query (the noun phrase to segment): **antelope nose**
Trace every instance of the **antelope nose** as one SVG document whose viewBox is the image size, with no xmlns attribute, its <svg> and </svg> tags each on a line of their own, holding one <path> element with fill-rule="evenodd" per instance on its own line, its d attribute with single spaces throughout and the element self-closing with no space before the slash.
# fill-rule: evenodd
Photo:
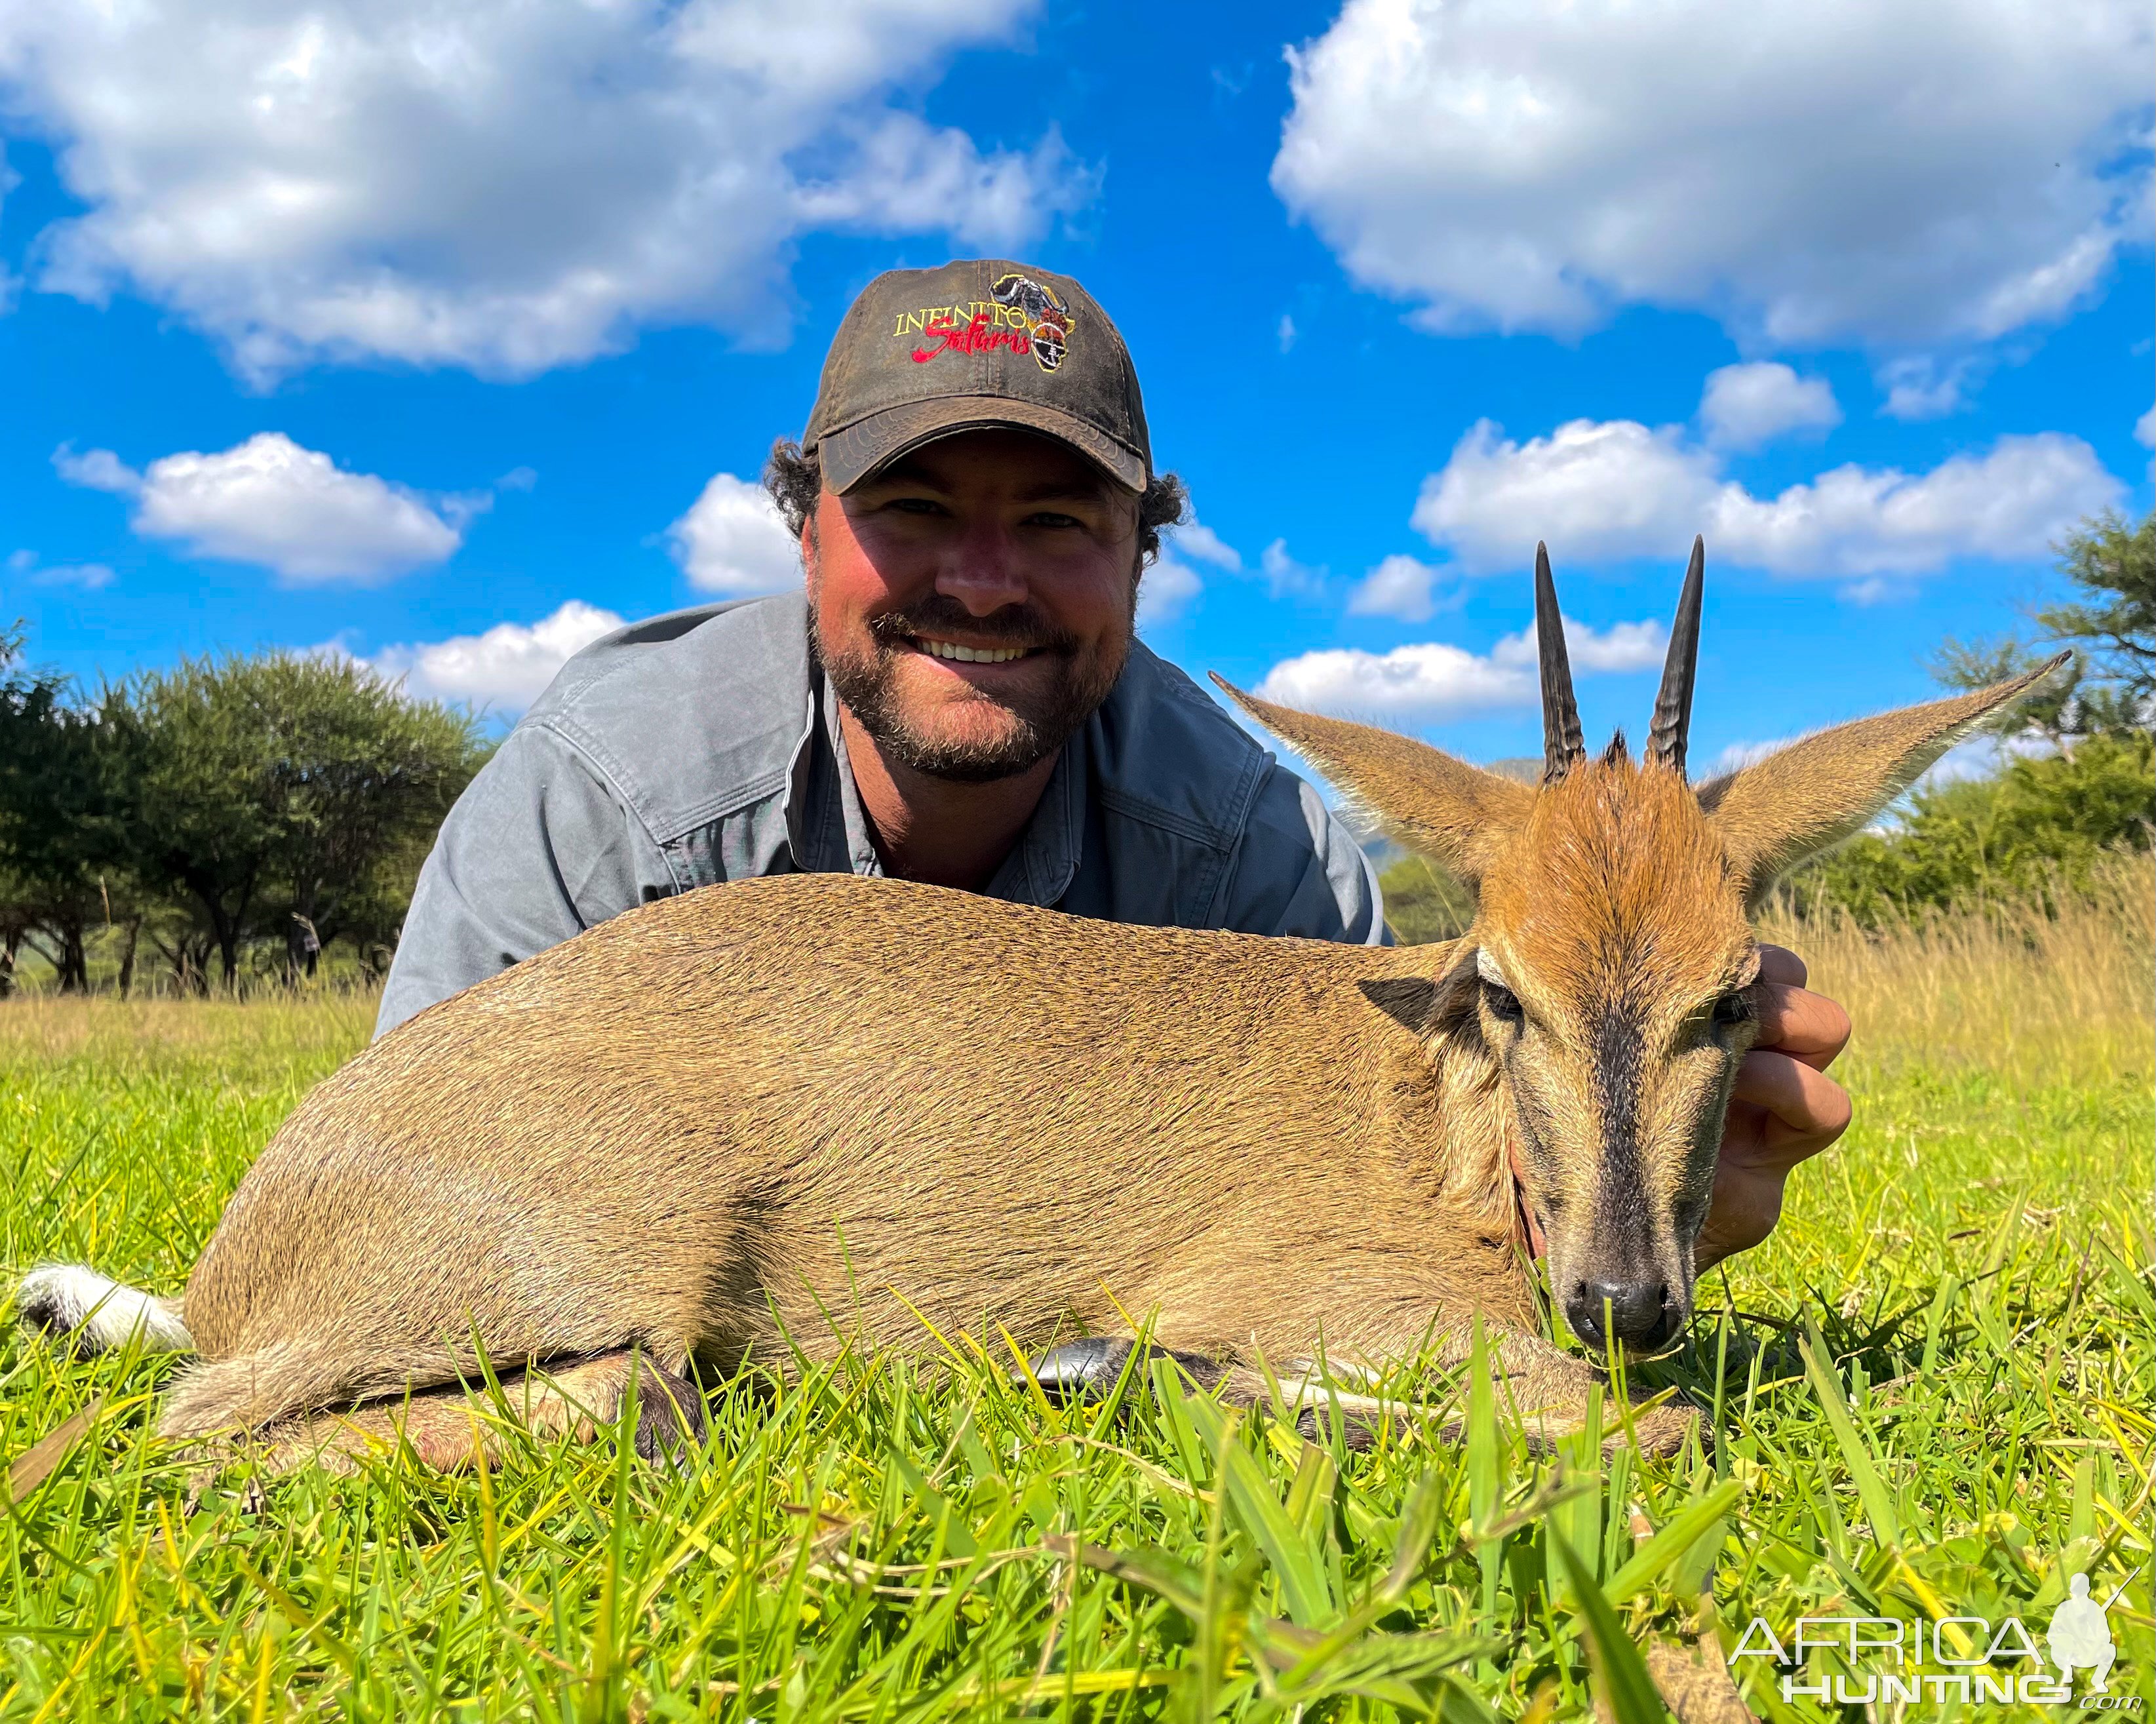
<svg viewBox="0 0 2156 1724">
<path fill-rule="evenodd" d="M 1605 1347 L 1610 1340 L 1620 1341 L 1631 1349 L 1651 1350 L 1663 1345 L 1674 1331 L 1676 1314 L 1671 1308 L 1666 1285 L 1660 1281 L 1612 1282 L 1584 1280 L 1577 1283 L 1567 1304 L 1567 1318 L 1577 1335 L 1590 1347 Z"/>
</svg>

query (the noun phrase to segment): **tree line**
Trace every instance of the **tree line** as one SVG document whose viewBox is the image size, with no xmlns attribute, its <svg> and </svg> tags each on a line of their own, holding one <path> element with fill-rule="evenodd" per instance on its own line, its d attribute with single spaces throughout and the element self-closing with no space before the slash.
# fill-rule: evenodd
<svg viewBox="0 0 2156 1724">
<path fill-rule="evenodd" d="M 68 676 L 30 664 L 21 629 L 0 632 L 0 995 L 12 991 L 26 952 L 44 959 L 63 992 L 88 989 L 93 947 L 116 960 L 121 993 L 138 986 L 146 962 L 180 990 L 201 993 L 265 975 L 290 981 L 316 975 L 333 946 L 364 974 L 379 973 L 393 947 L 418 866 L 440 822 L 489 752 L 474 716 L 408 696 L 367 668 L 347 660 L 281 653 L 198 659 L 86 690 Z"/>
</svg>

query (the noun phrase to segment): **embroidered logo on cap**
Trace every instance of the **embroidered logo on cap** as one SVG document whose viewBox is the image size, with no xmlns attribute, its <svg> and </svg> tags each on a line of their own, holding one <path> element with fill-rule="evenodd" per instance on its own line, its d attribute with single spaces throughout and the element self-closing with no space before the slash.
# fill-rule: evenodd
<svg viewBox="0 0 2156 1724">
<path fill-rule="evenodd" d="M 998 304 L 1014 309 L 1029 319 L 1029 331 L 1034 357 L 1042 371 L 1052 372 L 1058 367 L 1067 352 L 1074 314 L 1049 287 L 1021 274 L 1014 273 L 998 279 L 990 290 Z"/>
<path fill-rule="evenodd" d="M 922 336 L 908 355 L 914 363 L 927 364 L 945 353 L 971 354 L 1004 349 L 1022 356 L 1029 353 L 1043 372 L 1054 373 L 1068 353 L 1075 314 L 1049 286 L 1014 271 L 999 278 L 990 286 L 993 301 L 931 307 L 898 315 L 893 337 Z"/>
</svg>

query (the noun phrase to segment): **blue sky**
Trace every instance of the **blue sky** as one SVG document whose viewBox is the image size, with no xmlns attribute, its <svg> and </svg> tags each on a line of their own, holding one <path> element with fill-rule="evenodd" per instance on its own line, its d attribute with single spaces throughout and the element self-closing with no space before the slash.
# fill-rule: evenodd
<svg viewBox="0 0 2156 1724">
<path fill-rule="evenodd" d="M 1149 579 L 1146 634 L 1169 658 L 1301 703 L 1389 720 L 1476 758 L 1533 751 L 1538 729 L 1520 649 L 1532 541 L 1552 544 L 1590 731 L 1643 724 L 1685 552 L 1705 531 L 1710 576 L 1694 758 L 1926 695 L 1925 658 L 1943 636 L 1999 633 L 2054 587 L 2046 543 L 2089 508 L 2149 506 L 2151 23 L 2138 1 L 1615 6 L 1463 0 L 1196 9 L 889 0 L 526 10 L 493 1 L 183 3 L 110 18 L 74 0 L 0 1 L 0 613 L 28 623 L 36 659 L 93 676 L 227 648 L 335 646 L 508 718 L 568 650 L 607 623 L 790 578 L 750 480 L 773 435 L 799 432 L 831 327 L 878 269 L 1009 254 L 1080 277 L 1117 320 L 1141 367 L 1158 459 L 1187 478 L 1203 524 Z"/>
</svg>

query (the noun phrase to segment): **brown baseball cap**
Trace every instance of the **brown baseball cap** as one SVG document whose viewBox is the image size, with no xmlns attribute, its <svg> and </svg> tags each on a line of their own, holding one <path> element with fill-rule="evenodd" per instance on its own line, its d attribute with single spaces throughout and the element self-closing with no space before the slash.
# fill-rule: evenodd
<svg viewBox="0 0 2156 1724">
<path fill-rule="evenodd" d="M 1060 439 L 1087 458 L 1126 490 L 1140 492 L 1152 477 L 1149 440 L 1136 372 L 1118 331 L 1089 294 L 1071 279 L 1009 260 L 973 259 L 927 270 L 893 270 L 873 280 L 848 309 L 826 357 L 818 398 L 801 444 L 819 454 L 826 488 L 842 495 L 896 459 L 939 438 L 975 428 L 1015 428 Z"/>
</svg>

